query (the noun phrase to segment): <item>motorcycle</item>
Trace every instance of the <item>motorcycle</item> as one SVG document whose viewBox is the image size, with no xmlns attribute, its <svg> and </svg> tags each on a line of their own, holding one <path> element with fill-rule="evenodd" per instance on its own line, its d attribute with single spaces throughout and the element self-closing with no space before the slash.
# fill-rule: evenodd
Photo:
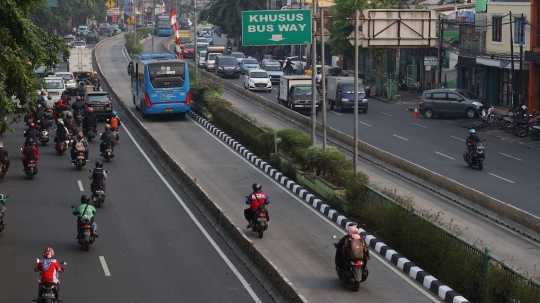
<svg viewBox="0 0 540 303">
<path fill-rule="evenodd" d="M 483 107 L 482 110 L 482 117 L 483 123 L 494 124 L 497 118 L 494 114 L 494 108 L 495 107 L 491 106 L 488 108 Z"/>
<path fill-rule="evenodd" d="M 464 161 L 471 167 L 477 166 L 479 170 L 482 170 L 484 166 L 485 154 L 484 150 L 485 146 L 484 140 L 481 141 L 483 142 L 478 142 L 474 145 L 473 146 L 473 154 L 472 163 L 470 160 L 469 150 L 467 148 L 463 155 Z"/>
<path fill-rule="evenodd" d="M 86 216 L 83 216 L 80 220 L 79 231 L 77 236 L 78 244 L 79 244 L 83 247 L 85 251 L 89 251 L 89 249 L 90 245 L 94 243 L 96 239 L 93 233 L 92 223 L 91 219 Z M 76 206 L 70 206 L 73 210 Z"/>
<path fill-rule="evenodd" d="M 105 201 L 105 194 L 104 187 L 100 185 L 94 189 L 94 190 L 91 197 L 91 201 L 93 201 L 94 205 L 98 208 L 102 207 L 101 206 Z"/>
<path fill-rule="evenodd" d="M 61 142 L 56 142 L 54 149 L 58 155 L 62 155 L 67 149 L 68 141 L 59 141 Z"/>
<path fill-rule="evenodd" d="M 35 302 L 42 303 L 55 303 L 62 302 L 57 300 L 56 295 L 56 284 L 51 282 L 41 282 L 41 279 L 38 279 L 40 292 L 42 294 L 36 300 L 32 300 Z M 68 264 L 64 261 L 61 261 L 60 264 L 64 266 Z M 39 263 L 40 259 L 36 258 L 36 262 Z"/>
<path fill-rule="evenodd" d="M 540 125 L 536 124 L 538 125 L 532 125 L 531 128 L 531 138 L 533 141 L 537 141 L 540 140 Z"/>
<path fill-rule="evenodd" d="M 74 161 L 73 160 L 73 165 L 80 171 L 82 170 L 82 166 L 83 168 L 86 164 L 85 156 L 85 152 L 83 151 L 76 151 L 76 157 Z"/>
<path fill-rule="evenodd" d="M 46 145 L 47 142 L 49 142 L 49 130 L 41 130 L 40 133 L 39 139 L 43 146 Z"/>
<path fill-rule="evenodd" d="M 114 156 L 113 149 L 111 143 L 106 143 L 105 149 L 102 156 L 108 163 L 110 160 L 110 159 L 114 158 L 115 154 Z"/>
<path fill-rule="evenodd" d="M 35 176 L 38 172 L 37 166 L 35 160 L 31 159 L 32 160 L 28 160 L 26 170 L 25 168 L 25 173 L 27 177 L 31 180 L 34 178 L 34 174 Z"/>
<path fill-rule="evenodd" d="M 0 180 L 1 180 L 5 177 L 6 173 L 7 165 L 4 163 L 0 163 Z"/>
<path fill-rule="evenodd" d="M 268 218 L 266 209 L 266 205 L 262 202 L 259 206 L 259 211 L 255 212 L 254 217 L 253 224 L 251 228 L 253 232 L 257 232 L 260 239 L 261 238 L 262 238 L 264 233 L 267 229 L 269 225 L 268 222 Z M 246 199 L 248 198 L 246 195 Z"/>
<path fill-rule="evenodd" d="M 363 270 L 363 261 L 349 261 L 343 263 L 343 269 L 336 269 L 337 274 L 342 283 L 353 291 L 358 291 L 363 278 L 367 278 L 368 273 L 367 269 Z M 333 245 L 337 248 L 338 241 Z M 333 236 L 333 239 L 337 239 L 337 236 Z"/>
<path fill-rule="evenodd" d="M 54 117 L 54 113 L 52 108 L 49 108 L 45 110 L 45 115 L 48 119 L 52 120 Z"/>
<path fill-rule="evenodd" d="M 4 223 L 3 216 L 4 215 L 0 214 L 0 231 L 1 233 L 4 229 Z"/>
<path fill-rule="evenodd" d="M 87 138 L 88 142 L 91 142 L 92 139 L 95 138 L 96 134 L 95 128 L 93 127 L 88 127 L 86 131 L 85 137 Z"/>
<path fill-rule="evenodd" d="M 77 111 L 75 115 L 75 121 L 78 127 L 80 127 L 82 125 L 84 117 L 83 116 L 82 111 Z"/>
<path fill-rule="evenodd" d="M 100 84 L 98 83 L 94 83 L 93 86 L 93 91 L 100 91 Z"/>
<path fill-rule="evenodd" d="M 521 138 L 525 137 L 531 133 L 533 125 L 537 124 L 538 120 L 538 117 L 534 117 L 530 114 L 529 116 L 524 119 L 526 120 L 521 120 L 516 122 L 513 133 L 517 136 Z"/>
</svg>

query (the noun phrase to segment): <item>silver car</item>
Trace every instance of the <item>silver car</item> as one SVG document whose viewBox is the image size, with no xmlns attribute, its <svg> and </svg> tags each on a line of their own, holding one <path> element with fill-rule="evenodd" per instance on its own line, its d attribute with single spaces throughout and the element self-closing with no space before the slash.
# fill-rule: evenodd
<svg viewBox="0 0 540 303">
<path fill-rule="evenodd" d="M 57 72 L 56 71 L 55 76 L 60 77 L 64 79 L 66 89 L 70 94 L 74 95 L 76 94 L 77 86 L 77 82 L 72 72 Z"/>
<path fill-rule="evenodd" d="M 448 115 L 455 116 L 465 116 L 469 118 L 476 118 L 481 112 L 483 105 L 488 103 L 486 99 L 479 97 L 468 91 L 461 89 L 434 89 L 430 90 L 424 91 L 419 102 L 419 113 L 424 115 L 428 119 L 432 119 L 435 115 L 442 116 Z"/>
</svg>

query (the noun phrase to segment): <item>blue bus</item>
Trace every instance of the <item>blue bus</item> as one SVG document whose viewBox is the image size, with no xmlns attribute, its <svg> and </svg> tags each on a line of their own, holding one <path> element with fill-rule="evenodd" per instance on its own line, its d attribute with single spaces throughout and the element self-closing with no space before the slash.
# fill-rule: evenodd
<svg viewBox="0 0 540 303">
<path fill-rule="evenodd" d="M 147 118 L 148 115 L 167 114 L 180 114 L 183 118 L 190 109 L 191 98 L 190 89 L 190 84 L 188 66 L 187 62 L 178 59 L 175 54 L 142 54 L 134 55 L 128 66 L 128 73 L 131 77 L 131 85 L 133 102 L 137 110 L 141 110 L 143 118 Z"/>
<path fill-rule="evenodd" d="M 156 21 L 154 29 L 154 35 L 157 36 L 163 36 L 167 37 L 173 35 L 174 33 L 168 13 L 165 15 L 157 15 L 156 17 Z"/>
</svg>

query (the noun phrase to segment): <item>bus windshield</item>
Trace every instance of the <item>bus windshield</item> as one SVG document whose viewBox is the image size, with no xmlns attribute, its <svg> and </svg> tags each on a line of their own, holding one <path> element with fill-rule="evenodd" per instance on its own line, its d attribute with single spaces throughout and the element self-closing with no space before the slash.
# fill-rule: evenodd
<svg viewBox="0 0 540 303">
<path fill-rule="evenodd" d="M 165 63 L 152 63 L 148 64 L 148 68 L 150 81 L 155 88 L 172 87 L 179 87 L 183 86 L 185 77 L 185 64 L 177 62 L 169 62 Z"/>
<path fill-rule="evenodd" d="M 172 25 L 171 24 L 169 19 L 158 19 L 156 23 L 156 28 L 171 28 Z"/>
</svg>

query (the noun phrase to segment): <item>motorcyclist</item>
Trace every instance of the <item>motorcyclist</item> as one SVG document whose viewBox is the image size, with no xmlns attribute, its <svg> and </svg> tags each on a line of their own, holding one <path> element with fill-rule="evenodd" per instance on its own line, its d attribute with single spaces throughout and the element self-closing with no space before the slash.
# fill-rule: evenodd
<svg viewBox="0 0 540 303">
<path fill-rule="evenodd" d="M 60 99 L 57 103 L 55 109 L 54 116 L 54 120 L 57 121 L 58 121 L 58 118 L 61 118 L 61 113 L 65 111 L 66 110 L 66 106 L 64 104 L 62 99 Z"/>
<path fill-rule="evenodd" d="M 92 107 L 88 107 L 85 113 L 83 120 L 83 129 L 85 133 L 89 127 L 93 127 L 95 130 L 97 126 L 97 118 L 94 113 L 94 111 Z"/>
<path fill-rule="evenodd" d="M 9 155 L 8 151 L 3 147 L 3 142 L 0 142 L 0 164 L 4 164 L 6 167 L 4 172 L 7 174 L 8 171 L 10 166 L 10 160 L 8 159 Z"/>
<path fill-rule="evenodd" d="M 362 270 L 364 273 L 362 276 L 361 282 L 365 281 L 367 277 L 367 273 L 366 269 L 367 265 L 367 261 L 370 260 L 369 251 L 369 246 L 365 243 L 364 238 L 360 235 L 357 226 L 354 224 L 350 224 L 347 230 L 348 234 L 342 237 L 339 242 L 333 243 L 336 248 L 335 261 L 336 270 L 340 273 L 343 267 L 344 262 L 348 261 L 348 255 L 343 253 L 343 248 L 348 240 L 351 238 L 354 239 L 360 239 L 364 245 L 363 246 L 364 257 L 362 261 Z"/>
<path fill-rule="evenodd" d="M 473 156 L 474 146 L 477 144 L 475 143 L 481 142 L 481 139 L 480 138 L 476 136 L 476 132 L 475 129 L 470 129 L 469 131 L 469 135 L 466 140 L 466 144 L 469 152 L 469 160 L 471 164 L 473 160 Z"/>
<path fill-rule="evenodd" d="M 81 196 L 81 204 L 73 211 L 73 215 L 77 216 L 77 235 L 76 239 L 79 239 L 79 234 L 81 231 L 81 227 L 82 223 L 81 220 L 84 216 L 88 216 L 88 218 L 92 224 L 92 231 L 95 237 L 100 237 L 97 233 L 97 225 L 94 221 L 94 217 L 96 213 L 95 207 L 89 204 L 91 198 L 85 194 Z"/>
<path fill-rule="evenodd" d="M 82 111 L 84 110 L 86 106 L 81 96 L 77 96 L 76 98 L 76 102 L 72 104 L 73 115 L 76 116 L 77 114 L 77 112 Z"/>
<path fill-rule="evenodd" d="M 52 96 L 50 95 L 48 95 L 45 101 L 45 109 L 53 109 L 54 111 L 55 105 L 53 99 L 52 101 Z"/>
<path fill-rule="evenodd" d="M 80 81 L 79 84 L 78 88 L 77 89 L 77 95 L 83 97 L 86 93 L 86 85 L 84 81 Z"/>
<path fill-rule="evenodd" d="M 65 105 L 63 109 L 61 113 L 60 111 L 59 117 L 61 117 L 65 122 L 67 115 L 67 114 L 71 114 L 71 112 Z"/>
<path fill-rule="evenodd" d="M 4 219 L 5 221 L 7 210 L 8 209 L 4 206 L 7 204 L 7 198 L 9 197 L 8 195 L 0 194 L 0 217 L 1 215 Z"/>
<path fill-rule="evenodd" d="M 76 139 L 72 141 L 71 150 L 71 156 L 72 162 L 74 162 L 76 157 L 78 143 L 82 143 L 84 147 L 85 160 L 88 161 L 89 155 L 88 142 L 84 136 L 82 132 L 79 132 Z"/>
<path fill-rule="evenodd" d="M 66 118 L 63 119 L 64 124 L 67 129 L 72 133 L 76 133 L 77 124 L 76 123 L 71 112 L 68 111 L 66 114 Z"/>
<path fill-rule="evenodd" d="M 263 203 L 267 205 L 269 204 L 269 197 L 262 190 L 261 184 L 257 182 L 252 185 L 253 192 L 248 195 L 245 203 L 250 205 L 250 207 L 244 210 L 244 214 L 245 218 L 249 223 L 247 227 L 248 229 L 252 227 L 253 223 L 253 219 L 254 215 L 259 209 L 260 204 Z M 268 222 L 269 220 L 268 210 L 265 210 L 267 217 Z"/>
<path fill-rule="evenodd" d="M 68 139 L 68 129 L 64 126 L 63 121 L 59 121 L 58 125 L 57 123 L 56 135 L 54 141 L 55 142 L 60 142 L 67 141 Z"/>
<path fill-rule="evenodd" d="M 101 134 L 100 140 L 102 140 L 102 144 L 101 142 L 100 147 L 101 156 L 103 156 L 103 152 L 104 153 L 107 146 L 109 144 L 111 145 L 111 149 L 113 149 L 117 142 L 116 141 L 113 131 L 112 132 L 111 127 L 108 123 L 105 127 L 105 132 Z"/>
<path fill-rule="evenodd" d="M 39 157 L 39 151 L 36 146 L 35 140 L 31 138 L 29 138 L 25 147 L 24 147 L 22 152 L 23 156 L 22 162 L 24 167 L 23 171 L 26 171 L 28 161 L 31 160 L 35 160 L 37 163 L 37 161 Z"/>
<path fill-rule="evenodd" d="M 93 86 L 97 84 L 98 90 L 100 87 L 100 77 L 98 75 L 97 71 L 95 71 L 94 70 L 93 75 L 90 79 Z"/>
<path fill-rule="evenodd" d="M 24 136 L 25 137 L 26 137 L 25 145 L 27 145 L 30 138 L 31 139 L 35 140 L 36 142 L 39 135 L 39 133 L 35 127 L 35 123 L 34 122 L 30 122 L 28 126 L 29 128 L 25 131 Z"/>
<path fill-rule="evenodd" d="M 51 120 L 47 117 L 42 117 L 40 121 L 39 119 L 39 124 L 41 131 L 48 130 L 53 125 L 52 120 Z"/>
<path fill-rule="evenodd" d="M 119 118 L 118 116 L 117 118 L 117 113 L 114 109 L 111 113 L 111 117 L 112 116 L 109 121 L 109 124 L 112 130 L 114 131 L 118 131 L 119 127 L 120 125 L 121 127 L 121 122 Z"/>
<path fill-rule="evenodd" d="M 45 91 L 41 91 L 39 96 L 38 97 L 37 103 L 40 104 L 44 105 L 46 100 L 47 93 Z"/>
<path fill-rule="evenodd" d="M 293 70 L 293 66 L 292 62 L 288 57 L 285 64 L 285 70 L 287 75 L 291 75 Z"/>
<path fill-rule="evenodd" d="M 37 107 L 35 112 L 34 113 L 34 119 L 35 121 L 39 121 L 42 120 L 45 114 L 42 104 L 37 104 Z"/>
<path fill-rule="evenodd" d="M 61 98 L 64 102 L 64 104 L 69 106 L 70 104 L 71 97 L 69 95 L 67 91 L 63 91 L 65 92 L 62 92 Z"/>
<path fill-rule="evenodd" d="M 97 160 L 95 164 L 95 167 L 91 173 L 90 172 L 89 179 L 93 181 L 92 182 L 90 186 L 91 188 L 92 194 L 97 186 L 102 186 L 104 190 L 106 186 L 105 181 L 106 179 L 107 181 L 107 173 L 103 168 L 103 163 L 101 160 Z"/>
<path fill-rule="evenodd" d="M 36 272 L 41 272 L 40 284 L 39 289 L 39 298 L 42 294 L 41 284 L 48 282 L 56 284 L 56 291 L 55 296 L 58 301 L 59 295 L 59 290 L 60 280 L 58 279 L 59 273 L 63 273 L 64 269 L 60 267 L 59 263 L 54 257 L 54 250 L 48 246 L 43 253 L 43 259 L 41 259 L 34 270 Z"/>
</svg>

